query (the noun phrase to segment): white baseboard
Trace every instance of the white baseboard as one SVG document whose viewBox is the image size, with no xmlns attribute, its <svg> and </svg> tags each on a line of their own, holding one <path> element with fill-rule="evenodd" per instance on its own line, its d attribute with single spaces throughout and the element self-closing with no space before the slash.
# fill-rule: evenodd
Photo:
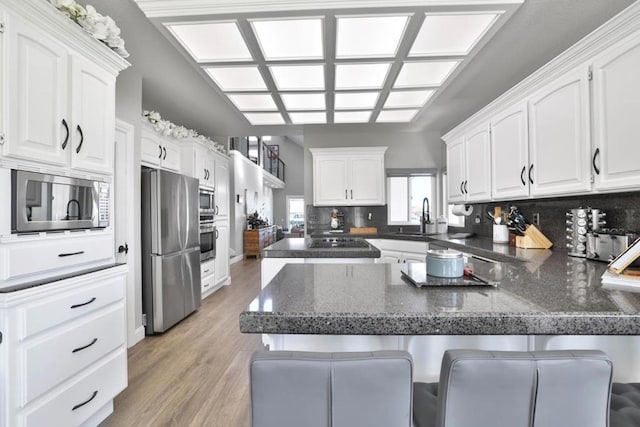
<svg viewBox="0 0 640 427">
<path fill-rule="evenodd" d="M 244 258 L 244 255 L 242 254 L 230 258 L 230 264 L 233 264 L 240 261 Z"/>
<path fill-rule="evenodd" d="M 132 347 L 136 344 L 141 341 L 145 338 L 145 330 L 144 326 L 139 326 L 141 327 L 136 328 L 134 332 L 130 342 L 128 342 L 128 348 Z"/>
</svg>

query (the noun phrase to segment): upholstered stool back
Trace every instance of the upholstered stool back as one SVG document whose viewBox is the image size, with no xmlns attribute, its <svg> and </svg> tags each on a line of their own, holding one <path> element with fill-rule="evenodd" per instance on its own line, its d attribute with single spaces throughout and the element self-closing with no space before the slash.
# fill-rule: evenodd
<svg viewBox="0 0 640 427">
<path fill-rule="evenodd" d="M 250 391 L 252 427 L 411 427 L 412 378 L 412 358 L 406 351 L 387 351 L 348 353 L 273 352 L 255 352 L 250 363 Z"/>
<path fill-rule="evenodd" d="M 416 383 L 414 391 L 414 420 L 417 427 L 607 427 L 611 388 L 612 364 L 605 354 L 599 351 L 585 351 L 499 352 L 468 350 L 451 350 L 446 352 L 443 358 L 437 394 L 437 405 L 429 404 L 427 396 L 435 389 L 427 384 Z"/>
</svg>

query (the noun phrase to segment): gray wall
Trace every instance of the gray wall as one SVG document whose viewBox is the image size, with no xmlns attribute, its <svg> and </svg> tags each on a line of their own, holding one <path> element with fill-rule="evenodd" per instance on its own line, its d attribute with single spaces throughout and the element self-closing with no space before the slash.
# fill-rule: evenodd
<svg viewBox="0 0 640 427">
<path fill-rule="evenodd" d="M 337 131 L 315 126 L 305 128 L 304 141 L 304 192 L 306 205 L 313 204 L 313 186 L 312 155 L 308 148 L 388 146 L 385 156 L 385 168 L 434 168 L 443 169 L 446 164 L 445 157 L 446 151 L 438 133 L 389 131 L 381 128 L 375 130 L 371 127 L 365 128 L 348 129 Z"/>
<path fill-rule="evenodd" d="M 287 227 L 286 218 L 286 196 L 300 196 L 304 195 L 304 148 L 285 137 L 279 137 L 273 136 L 270 145 L 279 145 L 279 154 L 281 159 L 285 164 L 285 189 L 275 189 L 273 192 L 273 214 L 274 224 L 282 226 L 283 228 Z"/>
</svg>

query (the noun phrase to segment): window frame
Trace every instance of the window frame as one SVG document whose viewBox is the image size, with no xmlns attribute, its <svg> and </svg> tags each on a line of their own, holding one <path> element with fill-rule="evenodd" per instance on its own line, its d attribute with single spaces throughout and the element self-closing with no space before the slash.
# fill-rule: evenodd
<svg viewBox="0 0 640 427">
<path fill-rule="evenodd" d="M 411 177 L 417 177 L 427 176 L 432 178 L 432 196 L 430 200 L 430 210 L 433 216 L 433 222 L 440 211 L 440 176 L 438 168 L 405 168 L 401 169 L 386 169 L 386 175 L 387 211 L 387 225 L 419 225 L 419 222 L 412 222 L 409 215 L 411 208 Z M 404 177 L 408 178 L 407 193 L 407 221 L 391 221 L 391 200 L 389 179 L 394 177 Z"/>
<path fill-rule="evenodd" d="M 290 201 L 293 199 L 302 201 L 303 211 L 302 210 L 303 218 L 304 220 L 306 217 L 306 211 L 305 200 L 303 195 L 286 195 L 286 225 L 288 230 L 291 231 L 290 222 Z M 306 225 L 306 220 L 305 222 L 305 227 Z"/>
</svg>

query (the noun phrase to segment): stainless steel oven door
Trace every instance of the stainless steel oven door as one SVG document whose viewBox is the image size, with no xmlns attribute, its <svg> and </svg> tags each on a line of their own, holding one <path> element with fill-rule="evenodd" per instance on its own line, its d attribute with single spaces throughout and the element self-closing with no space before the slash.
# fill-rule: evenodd
<svg viewBox="0 0 640 427">
<path fill-rule="evenodd" d="M 200 260 L 202 261 L 214 258 L 216 257 L 216 243 L 217 231 L 215 226 L 206 225 L 200 227 Z"/>
<path fill-rule="evenodd" d="M 109 226 L 109 183 L 17 170 L 12 170 L 12 232 L 16 233 L 76 229 L 100 228 Z"/>
</svg>

